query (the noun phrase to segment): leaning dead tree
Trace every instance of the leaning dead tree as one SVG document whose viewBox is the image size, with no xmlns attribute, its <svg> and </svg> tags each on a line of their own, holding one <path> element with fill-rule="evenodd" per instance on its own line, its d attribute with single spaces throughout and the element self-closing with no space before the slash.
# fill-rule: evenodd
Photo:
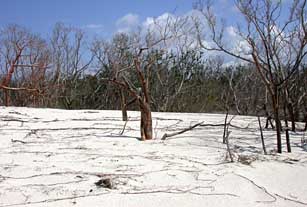
<svg viewBox="0 0 307 207">
<path fill-rule="evenodd" d="M 199 1 L 195 6 L 201 13 L 205 19 L 206 27 L 210 30 L 209 45 L 203 34 L 202 28 L 204 28 L 202 20 L 195 19 L 195 23 L 197 31 L 199 43 L 202 48 L 209 51 L 218 51 L 224 53 L 251 65 L 255 67 L 263 83 L 268 91 L 270 99 L 270 108 L 273 112 L 275 123 L 277 142 L 277 150 L 280 154 L 282 150 L 281 129 L 282 131 L 281 118 L 281 111 L 284 102 L 291 115 L 294 102 L 289 94 L 289 89 L 294 87 L 293 77 L 301 68 L 307 53 L 306 48 L 307 40 L 306 17 L 306 0 L 297 0 L 293 2 L 288 11 L 284 10 L 282 1 L 260 0 L 236 0 L 236 6 L 242 15 L 244 23 L 240 25 L 235 29 L 231 27 L 236 35 L 236 44 L 232 45 L 226 44 L 225 37 L 225 20 L 220 25 L 213 10 L 213 6 L 211 2 Z M 286 11 L 289 18 L 283 18 Z"/>
</svg>

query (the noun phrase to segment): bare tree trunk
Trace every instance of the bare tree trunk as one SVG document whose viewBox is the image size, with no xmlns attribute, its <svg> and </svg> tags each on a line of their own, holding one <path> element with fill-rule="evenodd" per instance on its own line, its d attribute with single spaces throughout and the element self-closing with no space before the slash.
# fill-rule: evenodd
<svg viewBox="0 0 307 207">
<path fill-rule="evenodd" d="M 127 121 L 128 119 L 127 110 L 126 97 L 123 89 L 120 89 L 121 102 L 122 118 L 123 121 Z"/>
<path fill-rule="evenodd" d="M 152 135 L 152 118 L 150 106 L 149 104 L 145 102 L 146 103 L 140 103 L 141 107 L 140 106 L 141 114 L 141 140 L 143 141 L 147 140 L 151 140 L 153 138 Z"/>
<path fill-rule="evenodd" d="M 274 129 L 275 128 L 272 122 L 272 117 L 270 116 L 268 111 L 267 110 L 266 104 L 263 105 L 263 110 L 265 111 L 266 119 L 266 123 L 265 128 L 268 129 L 270 123 L 272 129 Z"/>
<path fill-rule="evenodd" d="M 9 92 L 8 90 L 4 90 L 4 96 L 5 100 L 4 98 L 5 106 L 9 106 L 10 105 Z"/>
<path fill-rule="evenodd" d="M 228 110 L 227 110 L 224 123 L 224 127 L 223 140 L 223 144 L 226 144 L 227 128 L 227 122 L 228 114 Z"/>
<path fill-rule="evenodd" d="M 233 155 L 232 155 L 229 143 L 229 136 L 231 132 L 232 131 L 228 131 L 228 127 L 227 126 L 226 130 L 225 143 L 226 141 L 227 151 L 229 155 L 229 159 L 230 157 L 231 162 L 234 162 Z"/>
<path fill-rule="evenodd" d="M 291 152 L 290 136 L 289 135 L 288 121 L 287 118 L 288 118 L 287 115 L 286 106 L 284 106 L 284 110 L 285 122 L 285 126 L 286 140 L 287 148 L 287 152 Z"/>
<path fill-rule="evenodd" d="M 295 121 L 295 117 L 293 107 L 293 105 L 290 101 L 290 104 L 289 102 L 287 106 L 289 114 L 290 117 L 289 117 L 292 123 L 291 124 L 291 130 L 294 131 L 296 130 Z"/>
<path fill-rule="evenodd" d="M 282 149 L 281 134 L 281 124 L 279 114 L 278 96 L 277 94 L 278 92 L 276 86 L 274 91 L 275 93 L 276 94 L 272 94 L 272 103 L 274 114 L 275 123 L 276 129 L 277 145 L 277 151 L 278 153 L 282 153 Z"/>
<path fill-rule="evenodd" d="M 23 50 L 23 46 L 22 48 L 18 47 L 18 51 L 14 60 L 12 61 L 9 69 L 8 72 L 2 82 L 2 85 L 8 87 L 12 78 L 13 74 L 15 70 L 15 65 L 19 60 L 21 56 Z M 5 106 L 9 106 L 10 102 L 9 96 L 9 92 L 6 88 L 4 91 L 4 95 L 5 101 L 4 99 Z"/>
<path fill-rule="evenodd" d="M 262 144 L 263 150 L 265 155 L 267 155 L 266 148 L 264 141 L 263 133 L 261 123 L 260 118 L 258 115 L 258 120 L 260 132 Z"/>
</svg>

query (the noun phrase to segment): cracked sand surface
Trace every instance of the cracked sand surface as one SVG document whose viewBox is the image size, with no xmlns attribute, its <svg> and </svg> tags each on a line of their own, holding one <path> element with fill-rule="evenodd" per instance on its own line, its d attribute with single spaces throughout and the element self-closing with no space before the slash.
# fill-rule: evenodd
<svg viewBox="0 0 307 207">
<path fill-rule="evenodd" d="M 9 108 L 1 107 L 0 124 L 0 207 L 9 206 L 151 206 L 258 206 L 307 206 L 307 153 L 299 146 L 303 132 L 292 133 L 292 154 L 262 156 L 261 142 L 256 117 L 236 116 L 231 123 L 244 128 L 231 128 L 230 143 L 236 157 L 243 155 L 252 157 L 256 160 L 250 165 L 244 165 L 238 162 L 230 163 L 226 160 L 226 146 L 222 144 L 223 127 L 200 127 L 180 135 L 161 141 L 160 139 L 165 132 L 177 131 L 201 121 L 212 124 L 223 123 L 224 115 L 213 114 L 153 113 L 153 124 L 155 140 L 143 142 L 138 141 L 139 133 L 139 112 L 128 112 L 129 118 L 124 134 L 119 135 L 125 123 L 121 121 L 121 111 L 103 111 L 85 110 L 71 111 L 51 109 Z M 268 152 L 275 148 L 274 131 L 266 130 L 264 134 Z M 99 188 L 94 183 L 100 179 L 108 177 L 112 180 L 115 189 Z"/>
</svg>

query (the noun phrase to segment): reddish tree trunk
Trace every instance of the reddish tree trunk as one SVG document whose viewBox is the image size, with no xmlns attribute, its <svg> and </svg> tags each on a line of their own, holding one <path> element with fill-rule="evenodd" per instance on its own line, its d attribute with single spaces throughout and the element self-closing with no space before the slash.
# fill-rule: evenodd
<svg viewBox="0 0 307 207">
<path fill-rule="evenodd" d="M 15 58 L 12 62 L 9 69 L 7 74 L 5 78 L 3 79 L 2 84 L 3 86 L 8 87 L 11 80 L 13 74 L 15 70 L 15 65 L 18 61 L 21 56 L 23 49 L 24 48 L 19 48 Z M 9 106 L 10 102 L 9 97 L 9 91 L 8 89 L 4 89 L 4 102 L 5 106 Z"/>
<path fill-rule="evenodd" d="M 141 140 L 145 141 L 146 140 L 151 140 L 153 138 L 152 135 L 152 118 L 150 106 L 149 104 L 145 102 L 146 103 L 140 103 L 141 107 L 140 106 L 141 114 Z"/>
</svg>

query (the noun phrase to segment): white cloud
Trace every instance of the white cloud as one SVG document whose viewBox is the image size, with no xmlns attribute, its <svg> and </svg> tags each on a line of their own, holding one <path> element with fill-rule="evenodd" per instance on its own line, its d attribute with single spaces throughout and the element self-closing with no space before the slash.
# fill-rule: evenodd
<svg viewBox="0 0 307 207">
<path fill-rule="evenodd" d="M 103 29 L 104 26 L 101 24 L 87 24 L 89 25 L 85 25 L 84 28 L 93 29 Z"/>
<path fill-rule="evenodd" d="M 229 36 L 234 37 L 238 36 L 237 35 L 237 31 L 236 28 L 232 26 L 228 26 L 226 29 L 227 32 Z"/>
<path fill-rule="evenodd" d="M 210 48 L 214 47 L 215 45 L 208 34 L 208 28 L 205 23 L 204 16 L 200 14 L 200 12 L 196 10 L 192 10 L 184 14 L 179 16 L 169 13 L 164 13 L 156 17 L 148 17 L 143 21 L 141 23 L 139 16 L 136 14 L 129 13 L 121 18 L 116 22 L 117 32 L 131 33 L 139 29 L 138 32 L 144 37 L 150 33 L 151 42 L 155 42 L 164 36 L 172 37 L 164 41 L 154 47 L 161 47 L 170 51 L 170 50 L 174 52 L 179 50 L 200 49 L 199 46 L 196 34 L 195 24 L 194 20 L 199 20 L 200 24 L 200 28 L 204 35 L 202 41 L 203 44 Z M 232 26 L 227 26 L 225 32 L 225 42 L 230 50 L 235 53 L 246 57 L 250 49 L 249 44 L 238 35 L 236 27 Z M 221 52 L 215 51 L 205 51 L 204 58 L 221 55 L 227 63 L 235 60 Z M 140 44 L 147 44 L 144 42 Z"/>
<path fill-rule="evenodd" d="M 117 19 L 116 25 L 118 29 L 118 32 L 130 32 L 136 29 L 139 25 L 140 24 L 139 17 L 137 14 L 130 13 L 122 17 L 118 20 Z"/>
</svg>

